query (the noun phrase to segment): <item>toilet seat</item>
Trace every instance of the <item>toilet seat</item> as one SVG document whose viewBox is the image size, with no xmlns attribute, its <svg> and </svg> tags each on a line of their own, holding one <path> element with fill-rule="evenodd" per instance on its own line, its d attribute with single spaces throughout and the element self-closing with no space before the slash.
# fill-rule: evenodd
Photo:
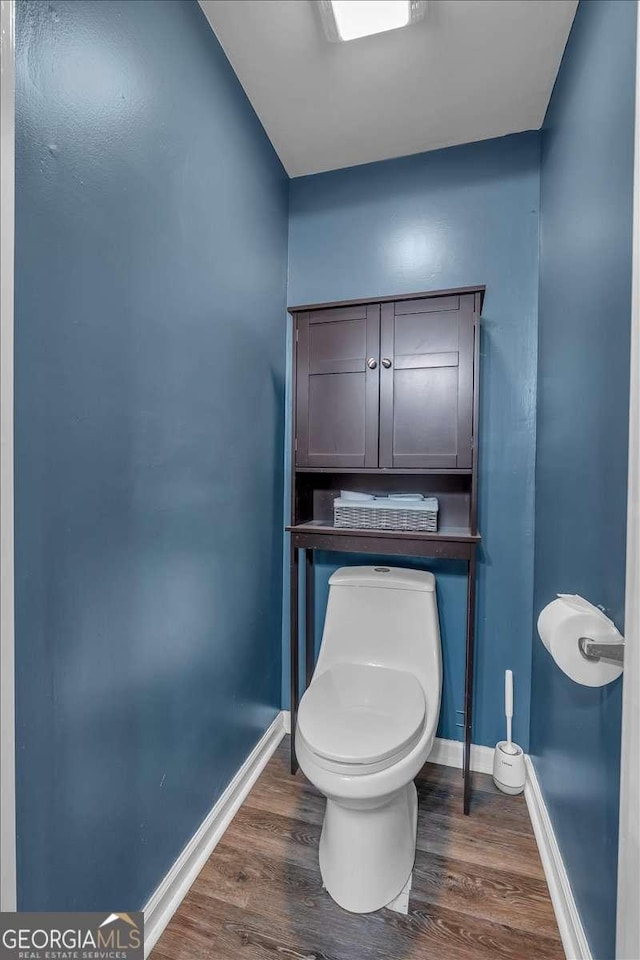
<svg viewBox="0 0 640 960">
<path fill-rule="evenodd" d="M 408 753 L 418 741 L 424 728 L 426 709 L 424 691 L 416 677 L 408 672 L 375 665 L 356 663 L 337 663 L 315 678 L 301 699 L 298 712 L 297 733 L 314 755 L 317 763 L 327 769 L 346 775 L 370 773 L 390 766 Z"/>
</svg>

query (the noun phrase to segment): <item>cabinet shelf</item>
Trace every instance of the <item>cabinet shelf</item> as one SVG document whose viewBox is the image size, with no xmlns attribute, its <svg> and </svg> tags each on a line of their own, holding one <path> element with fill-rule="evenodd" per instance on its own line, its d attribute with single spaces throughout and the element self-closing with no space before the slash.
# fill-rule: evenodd
<svg viewBox="0 0 640 960">
<path fill-rule="evenodd" d="M 407 541 L 457 541 L 476 544 L 482 540 L 480 534 L 472 534 L 469 528 L 459 527 L 445 527 L 435 532 L 394 530 L 380 530 L 372 529 L 335 527 L 330 523 L 319 520 L 313 520 L 285 527 L 288 532 L 305 533 L 315 533 L 340 537 L 369 537 Z"/>
<path fill-rule="evenodd" d="M 479 534 L 472 534 L 468 528 L 454 527 L 444 528 L 437 532 L 376 530 L 353 528 L 336 528 L 326 522 L 314 520 L 286 527 L 290 535 L 293 549 L 320 550 L 332 552 L 362 553 L 383 556 L 417 557 L 435 559 L 455 559 L 471 561 L 474 557 L 481 538 Z"/>
<path fill-rule="evenodd" d="M 309 474 L 371 474 L 379 477 L 390 476 L 472 476 L 472 468 L 417 468 L 413 469 L 391 468 L 376 468 L 316 467 L 305 467 L 295 466 L 295 472 Z"/>
</svg>

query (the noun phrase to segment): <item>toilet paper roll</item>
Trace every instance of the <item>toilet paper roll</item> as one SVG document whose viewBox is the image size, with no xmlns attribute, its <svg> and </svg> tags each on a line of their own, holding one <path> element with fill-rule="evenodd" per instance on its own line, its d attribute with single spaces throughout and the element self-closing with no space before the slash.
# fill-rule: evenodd
<svg viewBox="0 0 640 960">
<path fill-rule="evenodd" d="M 622 665 L 602 660 L 596 662 L 588 661 L 579 649 L 579 637 L 588 637 L 598 641 L 622 642 L 622 638 L 612 621 L 599 609 L 580 596 L 561 594 L 543 609 L 538 619 L 538 632 L 543 643 L 561 670 L 577 683 L 593 687 L 602 686 L 615 680 L 622 673 Z"/>
</svg>

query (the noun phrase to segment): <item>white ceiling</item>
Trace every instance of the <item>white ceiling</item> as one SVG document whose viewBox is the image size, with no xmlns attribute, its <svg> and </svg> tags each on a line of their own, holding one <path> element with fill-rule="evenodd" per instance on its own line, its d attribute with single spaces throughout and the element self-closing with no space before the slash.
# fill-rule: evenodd
<svg viewBox="0 0 640 960">
<path fill-rule="evenodd" d="M 200 3 L 289 175 L 293 177 L 539 128 L 542 122 L 577 5 L 577 0 L 430 0 L 425 20 L 399 30 L 345 43 L 330 43 L 325 39 L 314 0 L 200 0 Z"/>
</svg>

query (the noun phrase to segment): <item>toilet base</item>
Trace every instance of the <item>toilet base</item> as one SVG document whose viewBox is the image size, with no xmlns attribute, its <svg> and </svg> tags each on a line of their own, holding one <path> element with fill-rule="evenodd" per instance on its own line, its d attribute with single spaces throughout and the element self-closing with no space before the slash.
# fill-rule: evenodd
<svg viewBox="0 0 640 960">
<path fill-rule="evenodd" d="M 412 872 L 403 889 L 393 900 L 386 904 L 385 909 L 405 915 L 408 915 L 409 909 L 410 891 L 412 886 L 413 872 Z"/>
<path fill-rule="evenodd" d="M 414 782 L 389 797 L 354 801 L 327 799 L 319 852 L 320 869 L 324 885 L 331 896 L 342 908 L 354 913 L 368 913 L 384 907 L 401 893 L 412 871 L 415 857 L 417 822 L 417 794 Z"/>
</svg>

